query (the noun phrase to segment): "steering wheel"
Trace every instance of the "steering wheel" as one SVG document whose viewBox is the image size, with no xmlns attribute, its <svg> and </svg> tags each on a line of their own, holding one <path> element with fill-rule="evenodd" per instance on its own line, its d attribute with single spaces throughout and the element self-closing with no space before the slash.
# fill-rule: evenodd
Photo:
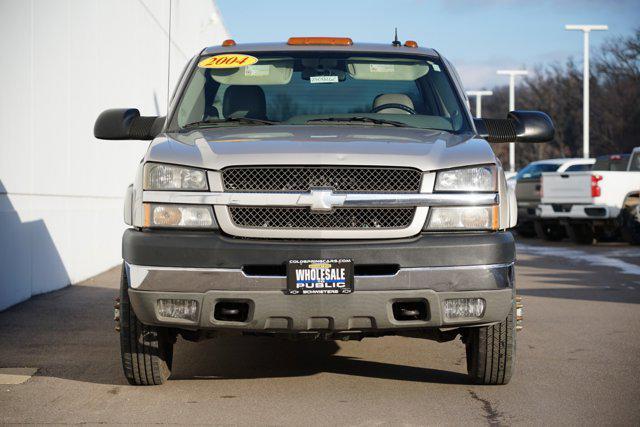
<svg viewBox="0 0 640 427">
<path fill-rule="evenodd" d="M 403 104 L 395 103 L 387 103 L 379 105 L 371 110 L 372 113 L 377 113 L 382 110 L 385 109 L 393 108 L 402 110 L 409 113 L 410 114 L 417 114 L 417 113 L 414 109 Z"/>
</svg>

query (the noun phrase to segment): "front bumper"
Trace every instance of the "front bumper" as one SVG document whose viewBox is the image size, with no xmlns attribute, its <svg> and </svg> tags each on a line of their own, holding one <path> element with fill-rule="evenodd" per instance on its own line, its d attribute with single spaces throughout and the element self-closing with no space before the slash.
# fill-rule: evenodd
<svg viewBox="0 0 640 427">
<path fill-rule="evenodd" d="M 376 330 L 412 329 L 449 326 L 485 324 L 503 321 L 507 316 L 512 305 L 513 289 L 455 292 L 438 292 L 430 290 L 358 291 L 356 286 L 356 292 L 346 295 L 286 295 L 280 291 L 210 291 L 205 293 L 159 292 L 129 290 L 131 303 L 138 318 L 143 324 L 166 326 L 175 326 L 187 329 L 231 329 L 260 332 L 296 332 L 326 330 L 358 332 Z M 484 298 L 487 304 L 482 317 L 459 320 L 447 320 L 442 313 L 442 303 L 448 298 Z M 157 299 L 196 299 L 199 309 L 197 321 L 161 317 L 157 309 Z M 428 315 L 427 320 L 395 320 L 392 309 L 393 302 L 404 301 L 427 301 Z M 249 306 L 249 314 L 246 322 L 219 321 L 214 318 L 215 305 L 220 302 L 246 302 Z"/>
<path fill-rule="evenodd" d="M 126 231 L 123 240 L 123 254 L 129 282 L 129 294 L 135 313 L 144 324 L 176 326 L 188 329 L 238 329 L 246 331 L 369 331 L 424 328 L 448 326 L 488 324 L 504 320 L 511 309 L 514 291 L 513 268 L 515 249 L 513 238 L 509 232 L 423 235 L 414 238 L 372 242 L 322 241 L 277 241 L 232 239 L 216 233 Z M 356 267 L 355 293 L 347 295 L 285 295 L 286 277 L 280 267 L 290 259 L 320 259 L 325 258 L 350 258 Z M 446 319 L 442 312 L 442 304 L 448 298 L 483 298 L 487 303 L 482 317 L 453 320 Z M 198 302 L 197 320 L 191 321 L 162 317 L 157 310 L 157 299 L 192 299 Z M 424 320 L 396 320 L 391 306 L 398 301 L 421 301 L 427 303 L 428 315 Z M 220 302 L 242 302 L 248 304 L 249 314 L 244 322 L 221 321 L 214 318 L 215 305 Z M 394 271 L 371 274 L 380 265 L 397 267 Z M 363 274 L 358 274 L 358 266 L 362 267 Z"/>
</svg>

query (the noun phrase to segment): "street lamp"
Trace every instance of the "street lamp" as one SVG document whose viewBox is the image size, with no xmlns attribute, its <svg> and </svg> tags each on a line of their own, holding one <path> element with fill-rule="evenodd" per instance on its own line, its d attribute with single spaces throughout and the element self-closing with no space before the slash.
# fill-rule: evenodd
<svg viewBox="0 0 640 427">
<path fill-rule="evenodd" d="M 565 30 L 578 30 L 583 31 L 583 53 L 584 57 L 583 64 L 583 158 L 589 158 L 589 82 L 590 78 L 589 65 L 589 33 L 592 31 L 603 30 L 608 30 L 608 25 L 565 25 Z"/>
<path fill-rule="evenodd" d="M 486 91 L 468 91 L 465 93 L 469 96 L 475 96 L 476 98 L 476 118 L 481 118 L 481 102 L 482 96 L 489 96 L 493 95 L 493 91 L 488 91 L 484 90 Z"/>
<path fill-rule="evenodd" d="M 498 70 L 496 74 L 503 75 L 509 75 L 510 79 L 509 88 L 509 111 L 515 110 L 515 77 L 520 76 L 527 75 L 529 71 L 523 70 Z M 509 145 L 509 154 L 510 172 L 515 172 L 515 143 L 511 142 Z"/>
</svg>

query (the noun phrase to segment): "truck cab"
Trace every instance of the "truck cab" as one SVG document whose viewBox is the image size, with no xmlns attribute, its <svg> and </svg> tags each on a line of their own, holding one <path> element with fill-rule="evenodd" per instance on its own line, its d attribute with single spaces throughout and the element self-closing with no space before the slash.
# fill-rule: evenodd
<svg viewBox="0 0 640 427">
<path fill-rule="evenodd" d="M 126 197 L 125 220 L 130 227 L 124 234 L 121 293 L 116 305 L 124 373 L 131 384 L 161 384 L 170 376 L 175 337 L 193 340 L 229 335 L 262 335 L 289 339 L 346 340 L 395 335 L 447 341 L 460 337 L 465 342 L 470 380 L 482 384 L 506 384 L 512 375 L 518 319 L 514 278 L 515 244 L 509 229 L 517 223 L 514 192 L 507 187 L 503 167 L 487 142 L 537 142 L 551 140 L 554 131 L 550 118 L 541 112 L 513 111 L 504 119 L 472 119 L 462 85 L 452 65 L 434 49 L 418 47 L 416 42 L 381 44 L 354 43 L 350 38 L 294 37 L 284 43 L 237 44 L 232 40 L 204 49 L 189 62 L 177 86 L 166 117 L 144 117 L 134 108 L 105 110 L 96 121 L 94 135 L 102 139 L 139 139 L 151 141 Z"/>
</svg>

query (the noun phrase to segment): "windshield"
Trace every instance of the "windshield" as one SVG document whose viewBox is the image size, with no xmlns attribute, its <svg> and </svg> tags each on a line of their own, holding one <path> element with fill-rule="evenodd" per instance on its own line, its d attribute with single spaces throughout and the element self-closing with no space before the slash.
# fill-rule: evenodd
<svg viewBox="0 0 640 427">
<path fill-rule="evenodd" d="M 470 130 L 465 112 L 442 62 L 437 58 L 379 56 L 368 54 L 360 56 L 352 53 L 288 52 L 277 54 L 251 56 L 236 54 L 201 57 L 180 99 L 170 125 L 171 129 L 181 128 L 277 124 L 298 125 L 320 125 L 403 126 L 443 130 L 457 132 Z"/>
<path fill-rule="evenodd" d="M 518 180 L 532 178 L 539 178 L 543 172 L 552 172 L 557 171 L 561 164 L 538 163 L 538 164 L 533 163 L 528 165 L 517 173 L 516 178 Z"/>
</svg>

